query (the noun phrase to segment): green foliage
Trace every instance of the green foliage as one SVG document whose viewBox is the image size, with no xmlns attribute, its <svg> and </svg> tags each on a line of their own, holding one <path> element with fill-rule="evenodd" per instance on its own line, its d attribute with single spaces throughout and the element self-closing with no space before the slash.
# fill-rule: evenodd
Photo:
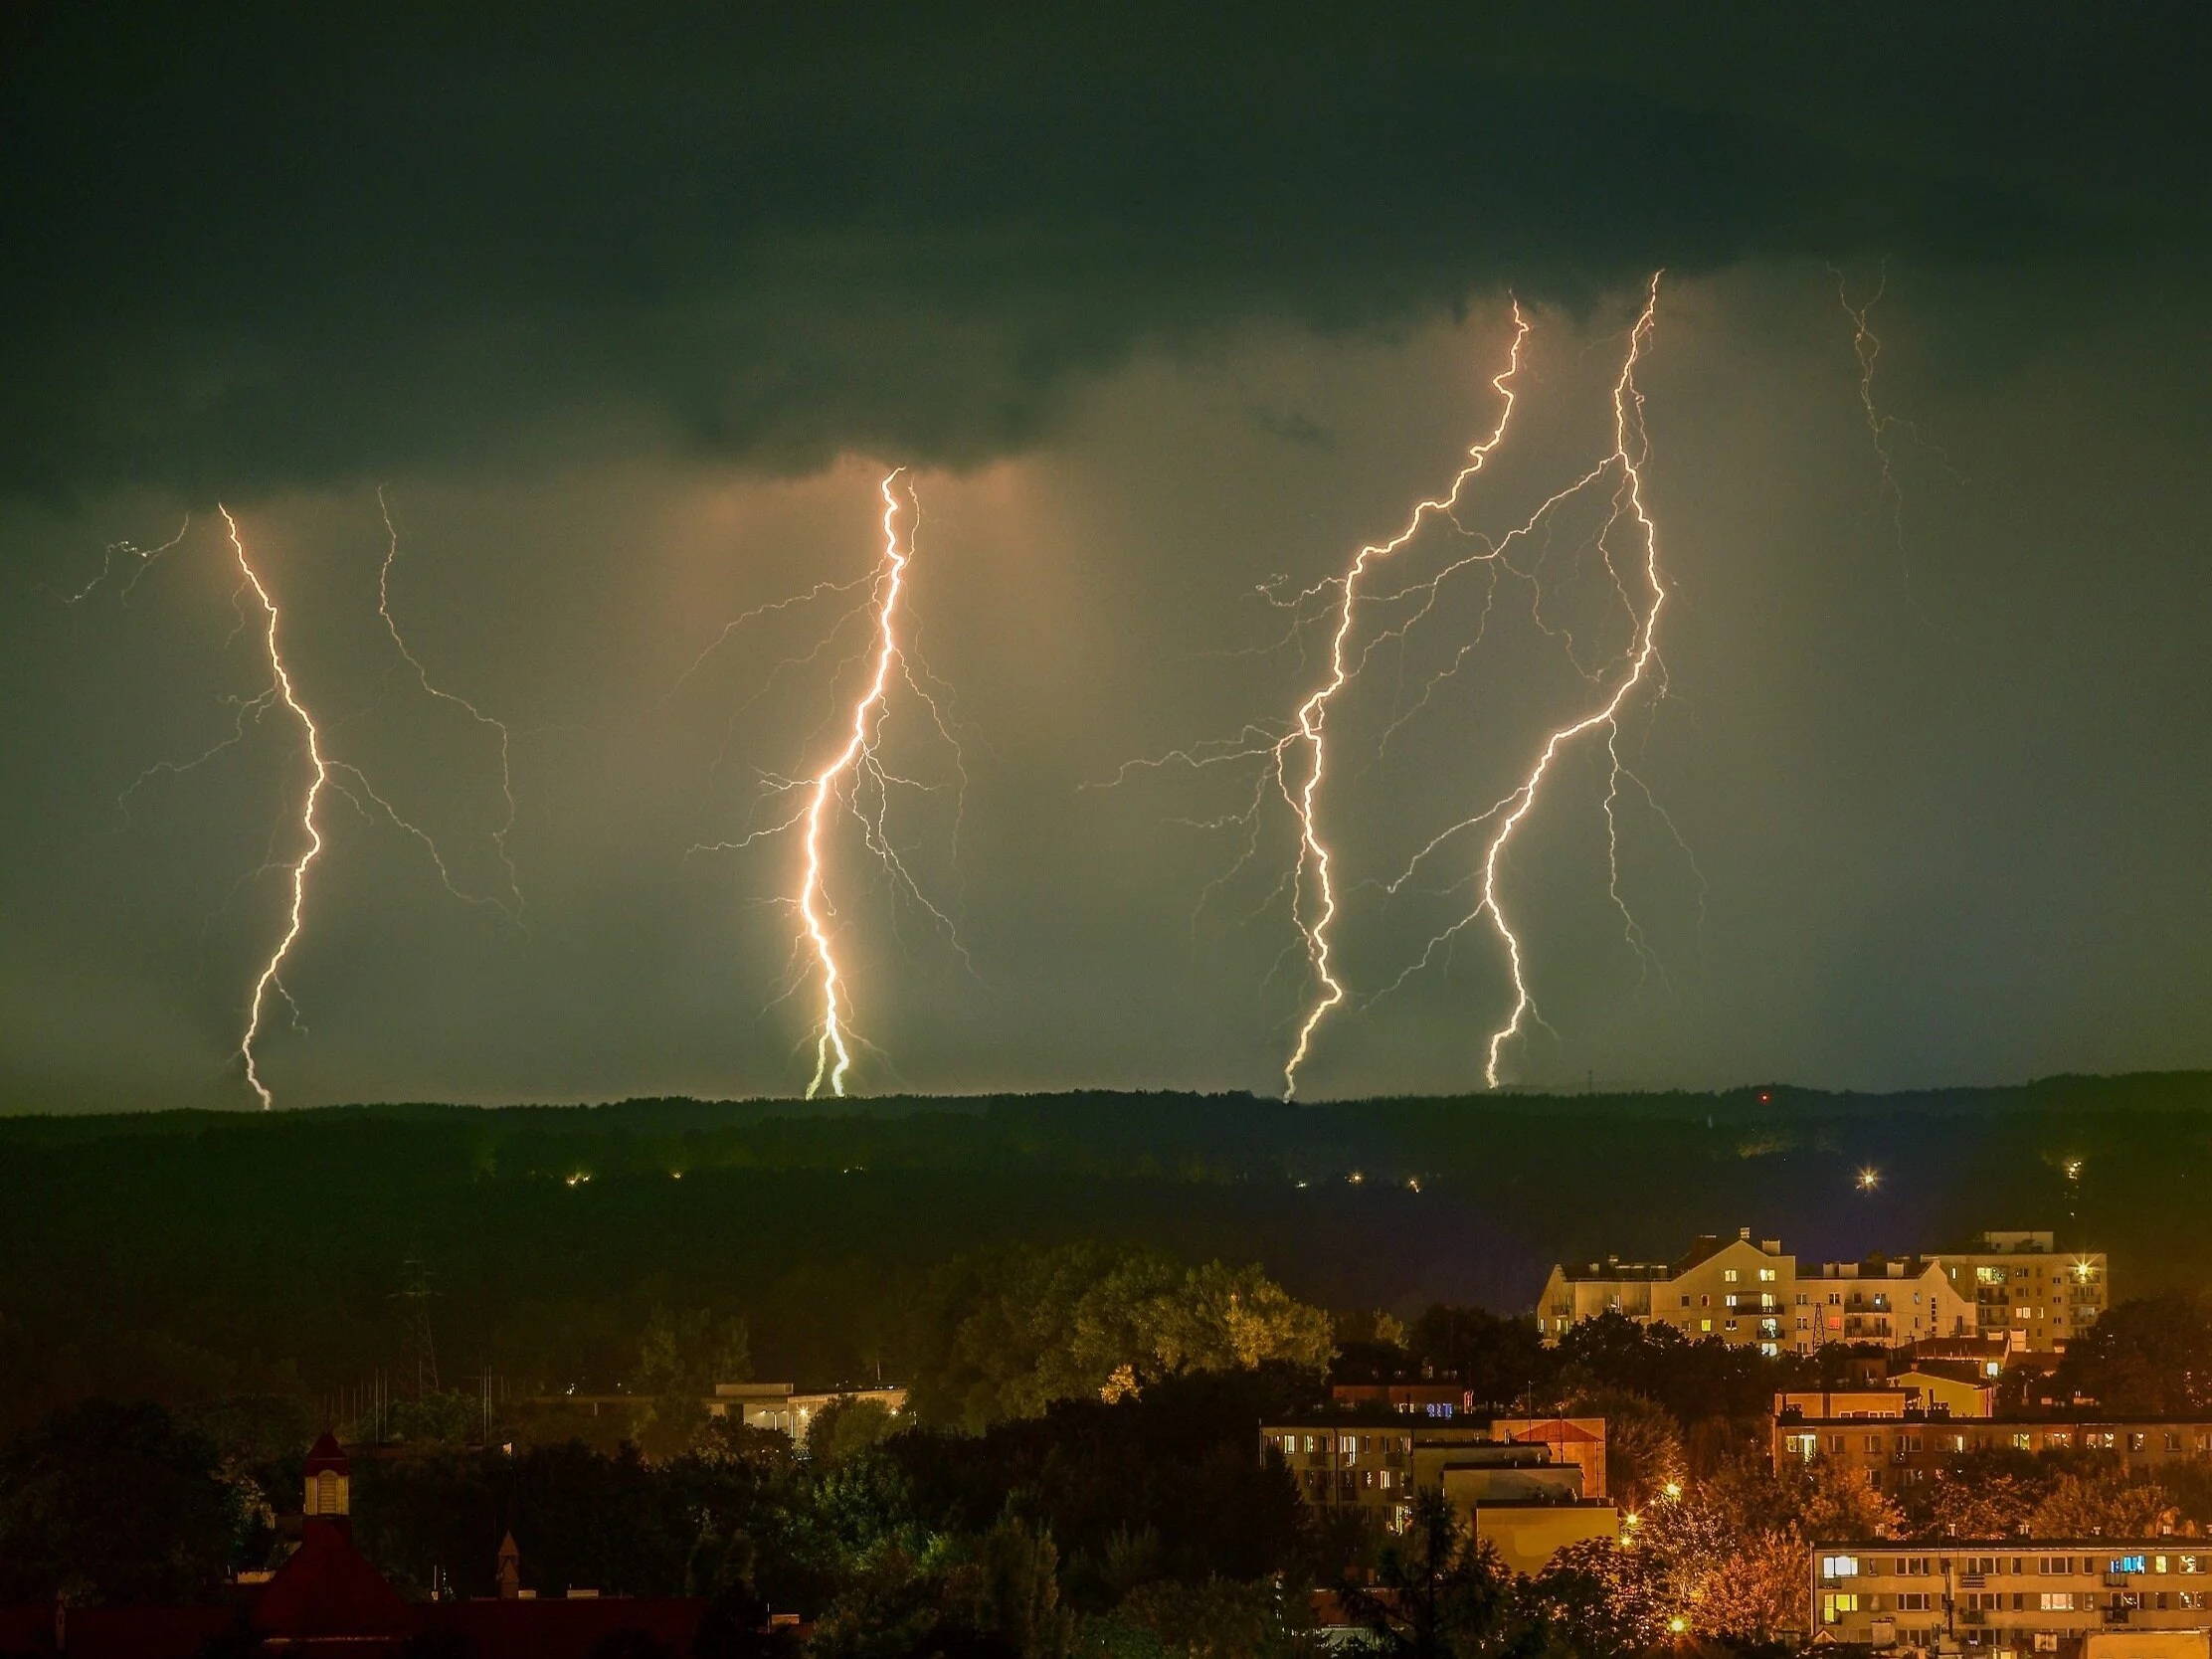
<svg viewBox="0 0 2212 1659">
<path fill-rule="evenodd" d="M 1296 1302 L 1254 1266 L 1235 1270 L 1216 1262 L 1189 1269 L 1160 1251 L 1080 1243 L 1051 1250 L 1014 1248 L 954 1261 L 936 1278 L 930 1325 L 946 1335 L 915 1377 L 915 1398 L 924 1415 L 983 1428 L 1002 1419 L 1037 1415 L 1054 1400 L 1121 1397 L 1163 1378 L 1194 1372 L 1247 1370 L 1275 1362 L 1319 1368 L 1333 1353 L 1328 1314 Z"/>
<path fill-rule="evenodd" d="M 2172 1531 L 2178 1513 L 2171 1497 L 2159 1484 L 2134 1477 L 2124 1470 L 2114 1469 L 2098 1475 L 2063 1474 L 2029 1517 L 2030 1532 L 2052 1539 L 2104 1537 L 2141 1539 Z"/>
<path fill-rule="evenodd" d="M 846 1398 L 837 1398 L 816 1415 L 807 1432 L 806 1442 L 809 1458 L 822 1467 L 828 1468 L 882 1442 L 894 1430 L 894 1417 L 879 1400 Z"/>
<path fill-rule="evenodd" d="M 69 1601 L 95 1604 L 168 1603 L 203 1600 L 215 1594 L 245 1530 L 237 1493 L 217 1475 L 218 1452 L 204 1437 L 179 1427 L 161 1406 L 93 1400 L 64 1409 L 0 1445 L 0 1602 Z"/>
<path fill-rule="evenodd" d="M 2088 1333 L 2071 1342 L 2053 1381 L 2063 1395 L 2082 1394 L 2114 1412 L 2186 1418 L 2212 1414 L 2212 1302 L 2200 1295 L 2172 1293 L 2121 1302 L 2108 1309 Z"/>
<path fill-rule="evenodd" d="M 1271 1581 L 1246 1582 L 1215 1577 L 1193 1583 L 1157 1579 L 1130 1592 L 1111 1615 L 1091 1622 L 1079 1651 L 1099 1659 L 1298 1659 L 1319 1649 L 1293 1616 L 1297 1601 Z"/>
</svg>

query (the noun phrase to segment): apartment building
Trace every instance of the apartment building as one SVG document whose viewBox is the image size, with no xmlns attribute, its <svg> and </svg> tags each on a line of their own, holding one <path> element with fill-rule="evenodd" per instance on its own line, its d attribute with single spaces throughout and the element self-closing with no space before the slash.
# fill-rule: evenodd
<svg viewBox="0 0 2212 1659">
<path fill-rule="evenodd" d="M 1279 1456 L 1306 1503 L 1340 1514 L 1353 1511 L 1386 1532 L 1404 1529 L 1416 1490 L 1441 1491 L 1516 1571 L 1538 1572 L 1558 1549 L 1584 1538 L 1619 1538 L 1619 1510 L 1584 1485 L 1591 1468 L 1603 1479 L 1602 1419 L 1533 1419 L 1500 1426 L 1527 1431 L 1521 1439 L 1469 1423 L 1404 1426 L 1324 1416 L 1307 1421 L 1264 1424 L 1260 1430 L 1261 1457 Z M 1555 1455 L 1555 1443 L 1581 1454 L 1571 1459 Z"/>
<path fill-rule="evenodd" d="M 1974 1303 L 1978 1330 L 2017 1332 L 2031 1351 L 2054 1351 L 2095 1324 L 2109 1305 L 2108 1257 L 2103 1251 L 2059 1252 L 2052 1231 L 1986 1231 L 1967 1250 L 1941 1253 L 1942 1265 L 1958 1294 Z"/>
<path fill-rule="evenodd" d="M 1538 1301 L 1539 1329 L 1547 1341 L 1556 1341 L 1577 1322 L 1614 1311 L 1641 1324 L 1671 1324 L 1693 1338 L 1716 1337 L 1733 1345 L 1757 1345 L 1763 1352 L 1808 1351 L 1813 1344 L 1792 1326 L 1798 1288 L 1795 1258 L 1783 1253 L 1778 1239 L 1752 1241 L 1748 1227 L 1731 1240 L 1710 1235 L 1699 1238 L 1685 1257 L 1672 1264 L 1629 1263 L 1613 1258 L 1581 1265 L 1555 1265 Z"/>
<path fill-rule="evenodd" d="M 1934 1338 L 1965 1337 L 1977 1332 L 1976 1305 L 1957 1290 L 1948 1261 L 1920 1257 L 1891 1257 L 1878 1253 L 1862 1261 L 1823 1264 L 1818 1279 L 1801 1281 L 1791 1329 L 1798 1338 L 1814 1332 L 1811 1344 L 1797 1343 L 1800 1348 L 1834 1342 L 1898 1347 Z"/>
<path fill-rule="evenodd" d="M 1815 1544 L 1810 1551 L 1809 1625 L 1816 1643 L 1860 1644 L 1900 1653 L 1982 1652 L 1995 1659 L 2044 1654 L 2080 1659 L 2089 1636 L 2111 1631 L 2201 1631 L 2212 1625 L 2212 1545 L 2186 1539 L 2163 1538 L 2139 1541 L 2021 1541 L 1937 1551 L 1925 1544 Z"/>
<path fill-rule="evenodd" d="M 1753 1242 L 1748 1227 L 1731 1240 L 1702 1236 L 1679 1262 L 1663 1263 L 1605 1261 L 1555 1265 L 1537 1301 L 1539 1331 L 1554 1343 L 1577 1322 L 1615 1312 L 1642 1325 L 1670 1324 L 1694 1339 L 1711 1337 L 1772 1353 L 1808 1354 L 1832 1342 L 1902 1348 L 1936 1342 L 1962 1343 L 1997 1333 L 2022 1350 L 2053 1351 L 2102 1313 L 2108 1292 L 2104 1253 L 2058 1255 L 2049 1232 L 1991 1232 L 1978 1241 L 1980 1253 L 1870 1257 L 1801 1268 L 1774 1238 Z"/>
<path fill-rule="evenodd" d="M 1784 1404 L 1776 1413 L 1771 1432 L 1773 1465 L 1778 1472 L 1789 1464 L 1823 1458 L 1863 1472 L 1872 1484 L 1892 1492 L 1935 1480 L 1954 1457 L 1977 1450 L 2008 1449 L 2033 1453 L 2084 1450 L 2115 1453 L 2131 1469 L 2212 1456 L 2212 1421 L 2090 1416 L 1961 1419 L 1938 1413 L 1918 1412 L 1897 1416 L 1868 1412 L 1807 1416 L 1801 1407 Z"/>
</svg>

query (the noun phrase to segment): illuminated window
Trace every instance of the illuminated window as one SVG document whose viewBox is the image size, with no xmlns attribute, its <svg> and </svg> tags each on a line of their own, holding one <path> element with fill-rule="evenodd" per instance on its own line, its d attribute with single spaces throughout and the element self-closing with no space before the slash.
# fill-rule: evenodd
<svg viewBox="0 0 2212 1659">
<path fill-rule="evenodd" d="M 2117 1574 L 2141 1574 L 2145 1569 L 2145 1558 L 2141 1555 L 2129 1555 L 2112 1559 L 2109 1570 Z"/>
<path fill-rule="evenodd" d="M 1772 1282 L 1777 1278 L 1776 1270 L 1769 1268 L 1759 1268 L 1758 1273 L 1758 1279 L 1762 1282 Z"/>
<path fill-rule="evenodd" d="M 2074 1611 L 2074 1593 L 2070 1591 L 2045 1591 L 2040 1594 L 2040 1611 Z"/>
<path fill-rule="evenodd" d="M 1823 1597 L 1823 1622 L 1831 1625 L 1839 1622 L 1842 1615 L 1859 1611 L 1860 1598 L 1856 1592 L 1826 1592 Z"/>
<path fill-rule="evenodd" d="M 1821 1576 L 1832 1579 L 1856 1576 L 1860 1574 L 1860 1563 L 1855 1556 L 1841 1555 L 1837 1556 L 1825 1556 L 1820 1559 Z"/>
<path fill-rule="evenodd" d="M 1736 1283 L 1739 1278 L 1739 1272 L 1734 1267 L 1724 1270 L 1723 1278 L 1726 1283 Z"/>
</svg>

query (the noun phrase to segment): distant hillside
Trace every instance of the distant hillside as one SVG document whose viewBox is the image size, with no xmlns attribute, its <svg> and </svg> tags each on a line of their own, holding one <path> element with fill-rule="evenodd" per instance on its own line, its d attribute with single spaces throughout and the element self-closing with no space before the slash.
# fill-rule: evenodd
<svg viewBox="0 0 2212 1659">
<path fill-rule="evenodd" d="M 1078 1094 L 833 1106 L 653 1100 L 595 1107 L 383 1106 L 242 1115 L 199 1112 L 0 1118 L 0 1419 L 91 1389 L 177 1395 L 344 1382 L 397 1356 L 401 1263 L 420 1258 L 435 1278 L 434 1325 L 447 1370 L 459 1377 L 488 1365 L 516 1386 L 607 1385 L 624 1373 L 653 1303 L 747 1314 L 761 1372 L 817 1382 L 897 1365 L 900 1301 L 932 1263 L 998 1242 L 1116 1238 L 1263 1265 L 1297 1294 L 1342 1308 L 1465 1301 L 1525 1309 L 1553 1259 L 1674 1255 L 1694 1233 L 1748 1227 L 1811 1258 L 1940 1246 L 1982 1227 L 2053 1226 L 2063 1242 L 2111 1249 L 2118 1295 L 2212 1282 L 2212 1074 L 2051 1079 L 2022 1087 L 1855 1097 L 1776 1087 L 1707 1095 L 1491 1096 L 1293 1107 L 1239 1096 Z"/>
</svg>

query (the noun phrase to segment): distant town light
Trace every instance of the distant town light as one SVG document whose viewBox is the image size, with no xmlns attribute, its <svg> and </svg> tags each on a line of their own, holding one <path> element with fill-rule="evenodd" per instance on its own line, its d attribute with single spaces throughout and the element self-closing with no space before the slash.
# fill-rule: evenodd
<svg viewBox="0 0 2212 1659">
<path fill-rule="evenodd" d="M 1668 1481 L 1664 1486 L 1663 1490 L 1665 1497 L 1671 1500 L 1679 1499 L 1682 1495 L 1683 1489 L 1680 1483 L 1676 1481 Z"/>
<path fill-rule="evenodd" d="M 1357 1186 L 1364 1182 L 1364 1173 L 1357 1171 L 1349 1173 L 1347 1179 L 1349 1184 Z"/>
<path fill-rule="evenodd" d="M 2063 1165 L 2063 1172 L 2068 1181 L 2078 1181 L 2083 1167 L 2083 1160 L 2079 1158 L 2068 1158 Z"/>
<path fill-rule="evenodd" d="M 1687 1619 L 1679 1614 L 1669 1620 L 1668 1628 L 1672 1633 L 1681 1634 L 1687 1631 L 1688 1625 Z"/>
<path fill-rule="evenodd" d="M 1857 1178 L 1857 1185 L 1860 1191 L 1873 1191 L 1878 1188 L 1881 1178 L 1879 1171 L 1871 1167 L 1860 1169 Z"/>
<path fill-rule="evenodd" d="M 572 1188 L 589 1183 L 592 1178 L 590 1174 L 585 1172 L 579 1172 L 569 1175 L 565 1180 L 565 1185 Z"/>
</svg>

